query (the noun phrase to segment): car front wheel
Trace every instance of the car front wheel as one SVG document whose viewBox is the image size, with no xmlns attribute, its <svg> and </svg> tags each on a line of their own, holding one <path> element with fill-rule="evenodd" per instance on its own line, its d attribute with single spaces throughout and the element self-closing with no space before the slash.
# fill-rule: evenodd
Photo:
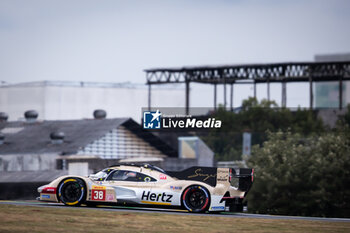
<svg viewBox="0 0 350 233">
<path fill-rule="evenodd" d="M 60 183 L 58 190 L 58 196 L 60 201 L 66 205 L 73 206 L 80 206 L 86 196 L 86 188 L 84 183 L 82 180 L 75 178 L 67 178 Z"/>
</svg>

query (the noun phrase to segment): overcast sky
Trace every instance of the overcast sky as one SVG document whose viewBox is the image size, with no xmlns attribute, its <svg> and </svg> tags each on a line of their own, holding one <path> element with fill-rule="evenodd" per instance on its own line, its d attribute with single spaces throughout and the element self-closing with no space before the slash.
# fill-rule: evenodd
<svg viewBox="0 0 350 233">
<path fill-rule="evenodd" d="M 200 65 L 256 63 L 296 61 L 312 61 L 315 54 L 339 53 L 350 52 L 350 1 L 344 0 L 287 0 L 230 0 L 209 1 L 202 0 L 192 1 L 186 0 L 160 1 L 72 0 L 49 1 L 45 0 L 0 0 L 0 81 L 11 83 L 26 82 L 42 80 L 56 80 L 145 83 L 145 76 L 143 69 L 158 67 L 176 67 Z"/>
</svg>

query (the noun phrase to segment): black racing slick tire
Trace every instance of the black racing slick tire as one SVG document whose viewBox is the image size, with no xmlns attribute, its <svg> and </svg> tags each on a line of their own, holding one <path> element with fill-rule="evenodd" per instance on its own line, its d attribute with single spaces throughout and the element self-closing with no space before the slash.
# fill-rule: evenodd
<svg viewBox="0 0 350 233">
<path fill-rule="evenodd" d="M 81 179 L 75 178 L 67 178 L 60 183 L 58 187 L 58 199 L 63 203 L 66 205 L 71 206 L 80 206 L 84 201 L 86 197 L 86 187 L 85 183 Z"/>
<path fill-rule="evenodd" d="M 202 186 L 198 185 L 194 185 L 187 188 L 184 192 L 182 196 L 182 203 L 185 208 L 190 212 L 198 213 L 200 212 L 204 212 L 209 209 L 210 201 L 210 196 L 208 190 Z"/>
</svg>

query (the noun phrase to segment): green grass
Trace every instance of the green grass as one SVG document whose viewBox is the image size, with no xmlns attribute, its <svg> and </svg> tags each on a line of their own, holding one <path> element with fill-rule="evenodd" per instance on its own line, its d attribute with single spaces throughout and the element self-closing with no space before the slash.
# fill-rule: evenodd
<svg viewBox="0 0 350 233">
<path fill-rule="evenodd" d="M 291 232 L 350 232 L 350 223 L 346 222 L 333 222 L 293 220 L 259 219 L 237 218 L 230 218 L 217 216 L 204 216 L 178 215 L 155 213 L 115 212 L 96 209 L 73 208 L 50 208 L 23 206 L 6 205 L 0 205 L 0 232 L 104 232 L 189 232 Z"/>
</svg>

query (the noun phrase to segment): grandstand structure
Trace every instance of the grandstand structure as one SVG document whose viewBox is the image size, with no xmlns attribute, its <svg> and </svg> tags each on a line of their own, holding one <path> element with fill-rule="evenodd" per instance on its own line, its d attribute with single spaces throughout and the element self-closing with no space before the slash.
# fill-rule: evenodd
<svg viewBox="0 0 350 233">
<path fill-rule="evenodd" d="M 149 145 L 151 144 L 141 137 L 139 133 L 134 133 L 124 126 L 121 125 L 116 128 L 111 129 L 111 130 L 100 138 L 97 139 L 83 147 L 76 153 L 79 155 L 97 155 L 104 159 L 120 159 L 139 158 L 141 157 L 145 159 L 150 158 L 163 158 L 168 156 L 156 147 Z M 155 145 L 161 146 L 163 142 L 159 142 Z M 171 154 L 175 157 L 178 155 L 173 153 Z M 129 121 L 124 124 L 129 126 Z"/>
<path fill-rule="evenodd" d="M 233 110 L 233 89 L 234 85 L 245 84 L 252 84 L 254 87 L 254 97 L 256 97 L 256 83 L 267 83 L 267 98 L 270 99 L 270 83 L 280 83 L 282 86 L 282 106 L 285 107 L 287 100 L 287 83 L 294 82 L 305 82 L 309 83 L 309 91 L 310 109 L 313 109 L 313 99 L 314 97 L 313 82 L 333 82 L 335 81 L 339 83 L 339 109 L 343 108 L 343 99 L 342 86 L 344 81 L 350 80 L 350 61 L 342 61 L 340 62 L 296 62 L 284 63 L 262 64 L 231 65 L 217 66 L 203 66 L 193 67 L 171 68 L 157 68 L 144 70 L 146 74 L 146 78 L 148 87 L 148 106 L 151 110 L 151 94 L 153 85 L 183 83 L 185 83 L 185 99 L 186 113 L 189 114 L 189 109 L 190 83 L 197 83 L 210 84 L 214 86 L 214 110 L 217 106 L 217 85 L 224 85 L 224 105 L 226 108 L 227 102 L 227 86 L 230 86 L 230 109 Z"/>
</svg>

